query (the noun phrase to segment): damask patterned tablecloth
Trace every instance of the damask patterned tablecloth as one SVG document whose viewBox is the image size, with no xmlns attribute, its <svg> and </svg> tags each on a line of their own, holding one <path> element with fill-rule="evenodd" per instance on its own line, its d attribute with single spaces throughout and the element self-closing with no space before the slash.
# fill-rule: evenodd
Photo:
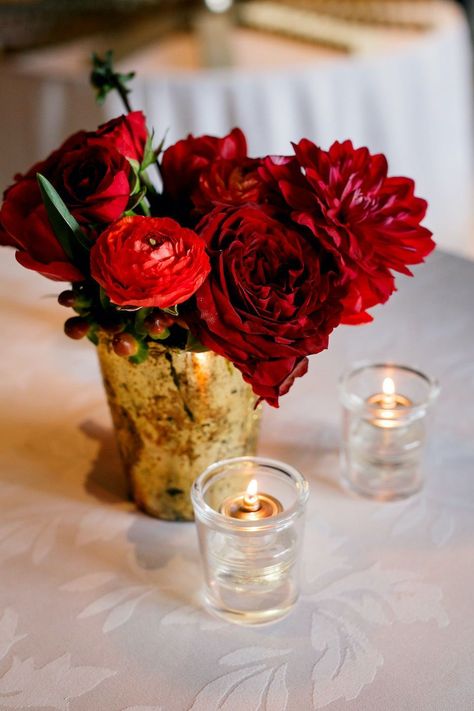
<svg viewBox="0 0 474 711">
<path fill-rule="evenodd" d="M 386 306 L 377 310 L 374 324 L 357 328 L 341 327 L 333 336 L 330 350 L 313 360 L 308 377 L 297 382 L 278 410 L 265 410 L 260 452 L 299 466 L 311 485 L 303 562 L 303 591 L 298 605 L 287 619 L 269 628 L 243 628 L 216 620 L 200 608 L 201 575 L 194 524 L 158 522 L 138 512 L 127 502 L 93 347 L 64 338 L 61 327 L 65 312 L 52 297 L 57 286 L 19 268 L 5 252 L 0 263 L 1 352 L 0 585 L 0 709 L 59 709 L 63 711 L 262 711 L 468 711 L 474 708 L 474 617 L 471 610 L 474 594 L 474 264 L 439 252 L 416 270 L 416 279 L 400 279 L 399 291 Z M 406 502 L 382 504 L 351 498 L 338 488 L 339 410 L 336 385 L 341 369 L 357 359 L 403 360 L 439 377 L 442 385 L 427 463 L 427 484 L 422 494 Z"/>
</svg>

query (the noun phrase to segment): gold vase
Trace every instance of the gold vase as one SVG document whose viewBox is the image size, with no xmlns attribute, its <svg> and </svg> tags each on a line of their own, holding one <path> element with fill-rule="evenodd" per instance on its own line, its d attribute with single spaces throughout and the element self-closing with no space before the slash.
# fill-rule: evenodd
<svg viewBox="0 0 474 711">
<path fill-rule="evenodd" d="M 195 478 L 211 463 L 224 458 L 255 454 L 260 420 L 260 408 L 255 409 L 256 398 L 248 384 L 244 382 L 240 373 L 230 362 L 212 352 L 193 353 L 152 343 L 148 357 L 141 365 L 134 364 L 114 353 L 110 338 L 102 336 L 98 346 L 99 360 L 120 454 L 129 483 L 131 495 L 137 505 L 151 515 L 165 520 L 193 520 L 193 512 L 190 497 L 190 489 Z"/>
</svg>

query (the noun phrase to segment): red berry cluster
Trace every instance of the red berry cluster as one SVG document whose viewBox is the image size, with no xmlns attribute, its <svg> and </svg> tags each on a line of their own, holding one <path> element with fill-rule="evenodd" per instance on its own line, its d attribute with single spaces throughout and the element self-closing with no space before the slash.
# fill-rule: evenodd
<svg viewBox="0 0 474 711">
<path fill-rule="evenodd" d="M 132 358 L 139 356 L 142 351 L 147 348 L 147 340 L 166 340 L 170 338 L 174 329 L 185 330 L 186 326 L 182 320 L 172 316 L 159 309 L 120 310 L 107 301 L 98 308 L 98 300 L 91 298 L 88 294 L 89 285 L 83 283 L 75 285 L 71 289 L 61 292 L 58 297 L 58 303 L 65 307 L 74 309 L 78 315 L 68 318 L 64 325 L 65 334 L 72 339 L 78 340 L 87 337 L 94 341 L 98 341 L 98 331 L 112 336 L 112 346 L 115 353 L 121 357 Z"/>
</svg>

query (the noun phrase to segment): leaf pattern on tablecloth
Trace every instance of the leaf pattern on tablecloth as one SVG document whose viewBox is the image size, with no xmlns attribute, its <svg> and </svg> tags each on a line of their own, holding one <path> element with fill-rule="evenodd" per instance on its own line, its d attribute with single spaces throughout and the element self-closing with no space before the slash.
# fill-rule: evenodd
<svg viewBox="0 0 474 711">
<path fill-rule="evenodd" d="M 421 495 L 413 499 L 393 503 L 389 506 L 382 506 L 374 513 L 374 519 L 380 521 L 389 521 L 391 525 L 390 535 L 394 537 L 401 536 L 408 534 L 412 535 L 413 531 L 424 528 L 435 546 L 440 547 L 448 543 L 455 531 L 455 520 L 453 514 L 448 511 L 440 505 L 436 505 L 433 501 L 428 502 L 425 495 Z"/>
<path fill-rule="evenodd" d="M 108 615 L 103 625 L 104 634 L 112 631 L 126 623 L 132 616 L 138 604 L 148 595 L 153 591 L 149 590 L 145 590 L 138 595 L 127 601 L 116 606 Z"/>
<path fill-rule="evenodd" d="M 312 682 L 312 708 L 319 709 L 335 701 L 355 699 L 363 688 L 372 682 L 383 664 L 383 656 L 374 639 L 373 629 L 391 624 L 435 621 L 440 627 L 449 624 L 441 603 L 441 592 L 436 586 L 423 583 L 414 572 L 384 569 L 378 562 L 362 570 L 355 570 L 347 551 L 350 541 L 342 536 L 334 536 L 329 526 L 319 519 L 308 521 L 310 550 L 306 551 L 304 592 L 299 604 L 299 614 L 305 621 L 307 653 L 314 658 L 308 661 L 308 676 Z M 143 562 L 128 548 L 119 571 L 113 560 L 110 568 L 89 572 L 62 585 L 62 591 L 76 595 L 82 601 L 77 613 L 77 620 L 97 619 L 104 634 L 119 630 L 132 620 L 146 599 L 147 610 L 155 608 L 155 600 L 166 596 L 169 601 L 180 599 L 181 603 L 156 619 L 160 628 L 181 627 L 186 636 L 186 626 L 197 625 L 201 634 L 222 635 L 231 640 L 230 623 L 208 615 L 203 609 L 198 594 L 202 579 L 198 561 L 179 554 L 172 555 L 159 567 L 143 568 Z M 218 667 L 224 672 L 212 679 L 198 691 L 190 707 L 190 711 L 233 711 L 241 701 L 249 711 L 284 711 L 292 703 L 287 681 L 288 665 L 296 663 L 294 649 L 275 650 L 269 646 L 245 646 L 229 650 L 218 659 Z"/>
<path fill-rule="evenodd" d="M 100 572 L 87 574 L 62 585 L 60 589 L 69 592 L 80 592 L 93 590 L 116 578 L 116 573 L 106 572 Z"/>
<path fill-rule="evenodd" d="M 161 619 L 161 625 L 182 625 L 197 624 L 202 631 L 218 630 L 229 625 L 230 623 L 212 616 L 201 607 L 196 599 L 195 605 L 185 605 L 177 607 L 172 611 L 164 615 Z"/>
<path fill-rule="evenodd" d="M 107 507 L 109 508 L 99 507 L 89 511 L 81 518 L 76 537 L 76 545 L 79 546 L 87 545 L 99 541 L 109 541 L 120 535 L 124 534 L 131 525 L 131 519 L 129 514 L 121 508 Z"/>
<path fill-rule="evenodd" d="M 107 586 L 108 590 L 103 590 L 100 595 L 86 605 L 77 615 L 78 620 L 85 619 L 107 613 L 102 625 L 103 633 L 109 633 L 127 623 L 131 618 L 139 604 L 148 596 L 161 592 L 177 593 L 185 586 L 190 589 L 198 589 L 199 568 L 196 562 L 187 560 L 182 555 L 176 555 L 160 568 L 152 570 L 142 569 L 130 555 L 126 561 L 124 574 L 120 576 L 111 572 L 101 571 L 76 578 L 63 585 L 61 589 L 68 592 L 91 592 Z M 206 616 L 200 608 L 186 605 L 183 609 L 199 612 L 205 620 Z M 176 613 L 172 623 L 176 623 L 180 613 Z M 134 585 L 126 584 L 126 580 L 136 582 Z"/>
<path fill-rule="evenodd" d="M 286 711 L 288 703 L 289 694 L 286 680 L 287 664 L 282 664 L 281 666 L 277 667 L 269 684 L 267 687 L 267 691 L 264 710 L 266 711 Z"/>
<path fill-rule="evenodd" d="M 249 711 L 286 711 L 288 700 L 288 690 L 286 682 L 287 663 L 281 662 L 280 657 L 289 655 L 291 650 L 274 650 L 263 647 L 246 647 L 220 657 L 219 663 L 224 666 L 239 666 L 243 668 L 225 673 L 203 687 L 196 697 L 189 711 L 232 711 L 243 708 Z"/>
<path fill-rule="evenodd" d="M 34 564 L 38 565 L 46 558 L 53 548 L 55 543 L 58 532 L 58 528 L 61 522 L 61 516 L 56 516 L 45 526 L 40 531 L 34 542 L 32 550 L 32 559 Z"/>
<path fill-rule="evenodd" d="M 79 697 L 92 690 L 106 679 L 116 674 L 116 672 L 102 667 L 82 666 L 73 666 L 71 662 L 71 654 L 67 653 L 41 667 L 36 666 L 33 658 L 22 660 L 15 656 L 9 669 L 0 679 L 0 705 L 12 709 L 36 708 L 34 709 L 51 708 L 67 711 L 70 707 L 70 701 Z"/>
<path fill-rule="evenodd" d="M 131 524 L 132 520 L 127 510 L 120 506 L 85 508 L 81 504 L 64 506 L 64 502 L 52 503 L 23 506 L 15 506 L 3 515 L 3 520 L 0 526 L 0 565 L 22 555 L 30 555 L 34 565 L 39 565 L 49 556 L 67 528 L 74 531 L 76 546 L 83 546 L 100 541 L 109 541 L 120 535 L 124 535 Z M 15 488 L 10 486 L 10 492 L 14 492 Z"/>
<path fill-rule="evenodd" d="M 407 623 L 435 621 L 441 628 L 450 623 L 441 605 L 441 592 L 438 587 L 420 582 L 415 574 L 409 571 L 385 570 L 377 563 L 367 569 L 353 572 L 326 586 L 320 591 L 306 597 L 317 607 L 312 618 L 311 637 L 312 645 L 318 654 L 313 670 L 313 705 L 316 710 L 340 699 L 349 700 L 356 698 L 364 687 L 373 681 L 379 667 L 383 666 L 383 657 L 372 641 L 373 635 L 368 634 L 372 626 L 392 624 L 396 622 Z"/>
<path fill-rule="evenodd" d="M 117 588 L 102 595 L 84 608 L 78 615 L 78 619 L 83 619 L 100 614 L 104 611 L 108 613 L 102 626 L 103 633 L 110 632 L 124 624 L 130 619 L 136 607 L 142 599 L 152 592 L 151 586 L 128 586 Z"/>
<path fill-rule="evenodd" d="M 220 660 L 220 664 L 227 666 L 239 666 L 244 664 L 261 662 L 265 660 L 274 658 L 277 656 L 285 656 L 291 653 L 291 649 L 279 650 L 270 649 L 259 647 L 244 647 L 223 656 Z"/>
<path fill-rule="evenodd" d="M 34 551 L 36 543 L 42 539 L 43 542 L 32 557 L 35 564 L 40 563 L 48 553 L 54 543 L 54 539 L 56 532 L 56 527 L 51 528 L 51 520 L 47 517 L 35 520 L 34 516 L 30 516 L 26 513 L 21 513 L 16 520 L 10 521 L 0 527 L 0 565 L 5 563 L 14 558 Z M 46 539 L 48 547 L 46 549 L 44 543 Z"/>
<path fill-rule="evenodd" d="M 431 540 L 438 548 L 449 542 L 455 530 L 455 523 L 453 515 L 447 511 L 441 511 L 434 521 L 431 527 Z"/>
<path fill-rule="evenodd" d="M 356 699 L 363 687 L 373 681 L 378 669 L 383 663 L 383 658 L 379 651 L 370 643 L 368 638 L 359 627 L 346 620 L 342 621 L 335 615 L 321 612 L 313 614 L 311 633 L 312 644 L 318 655 L 312 674 L 313 690 L 313 708 L 319 709 L 338 699 Z"/>
<path fill-rule="evenodd" d="M 368 622 L 378 624 L 389 624 L 397 620 L 404 623 L 434 620 L 440 627 L 448 625 L 448 619 L 441 605 L 442 593 L 437 586 L 420 582 L 417 575 L 411 571 L 391 570 L 384 570 L 379 563 L 375 563 L 370 568 L 352 573 L 327 586 L 320 592 L 309 597 L 317 605 L 326 602 L 341 604 L 354 611 Z"/>
<path fill-rule="evenodd" d="M 312 518 L 306 523 L 305 536 L 303 547 L 303 556 L 305 563 L 302 573 L 302 582 L 303 590 L 307 588 L 311 589 L 313 583 L 334 575 L 335 571 L 351 571 L 351 566 L 342 550 L 346 542 L 345 538 L 332 535 L 328 523 L 318 518 Z M 313 554 L 317 549 L 317 555 Z"/>
<path fill-rule="evenodd" d="M 27 634 L 17 634 L 17 629 L 19 621 L 19 617 L 15 610 L 6 607 L 0 620 L 0 661 L 5 658 L 15 643 L 27 637 Z"/>
</svg>

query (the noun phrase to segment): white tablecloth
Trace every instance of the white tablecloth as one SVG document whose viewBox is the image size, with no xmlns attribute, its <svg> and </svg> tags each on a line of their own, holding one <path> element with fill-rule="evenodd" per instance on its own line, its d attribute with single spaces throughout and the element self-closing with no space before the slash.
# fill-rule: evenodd
<svg viewBox="0 0 474 711">
<path fill-rule="evenodd" d="M 194 524 L 160 522 L 135 511 L 132 504 L 123 500 L 124 490 L 93 346 L 64 338 L 60 328 L 66 311 L 46 296 L 55 286 L 21 269 L 3 254 L 0 266 L 1 351 L 0 560 L 0 708 L 87 711 L 289 711 L 467 711 L 474 708 L 473 654 L 474 536 L 474 263 L 437 253 L 417 271 L 415 280 L 401 279 L 399 293 L 377 313 L 375 324 L 357 328 L 342 327 L 334 334 L 330 351 L 313 360 L 309 376 L 299 380 L 278 411 L 266 408 L 260 451 L 298 466 L 309 479 L 311 489 L 303 564 L 303 595 L 288 619 L 265 628 L 243 628 L 216 620 L 200 608 L 201 575 Z M 440 378 L 443 390 L 432 431 L 432 445 L 427 464 L 427 484 L 422 494 L 403 503 L 383 504 L 350 498 L 337 487 L 339 415 L 335 382 L 342 369 L 355 359 L 396 359 L 413 364 Z"/>
<path fill-rule="evenodd" d="M 446 0 L 433 4 L 433 28 L 423 33 L 381 30 L 364 54 L 348 55 L 241 29 L 235 36 L 236 68 L 218 71 L 198 69 L 199 53 L 184 35 L 164 40 L 129 58 L 123 69 L 138 69 L 132 100 L 134 107 L 144 109 L 159 138 L 169 128 L 168 141 L 175 141 L 190 132 L 223 134 L 237 124 L 247 133 L 252 154 L 288 153 L 290 142 L 305 136 L 326 147 L 336 139 L 352 138 L 355 143 L 388 154 L 391 172 L 415 177 L 419 193 L 431 202 L 429 222 L 443 247 L 465 252 L 471 238 L 473 182 L 471 59 L 469 31 L 461 10 Z M 119 101 L 110 100 L 102 109 L 94 106 L 91 89 L 87 86 L 88 58 L 98 40 L 26 55 L 13 63 L 0 63 L 0 95 L 3 101 L 0 116 L 0 189 L 7 185 L 15 171 L 24 169 L 56 147 L 71 131 L 94 126 L 122 111 Z"/>
</svg>

